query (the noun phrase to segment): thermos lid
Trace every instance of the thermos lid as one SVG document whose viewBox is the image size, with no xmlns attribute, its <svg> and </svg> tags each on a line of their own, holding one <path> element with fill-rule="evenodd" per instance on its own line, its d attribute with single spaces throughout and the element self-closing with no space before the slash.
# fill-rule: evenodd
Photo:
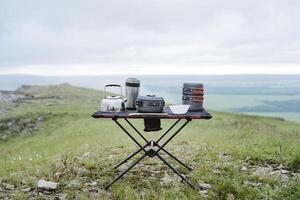
<svg viewBox="0 0 300 200">
<path fill-rule="evenodd" d="M 139 79 L 135 78 L 127 78 L 125 82 L 125 85 L 131 87 L 139 87 L 140 86 L 140 82 Z"/>
</svg>

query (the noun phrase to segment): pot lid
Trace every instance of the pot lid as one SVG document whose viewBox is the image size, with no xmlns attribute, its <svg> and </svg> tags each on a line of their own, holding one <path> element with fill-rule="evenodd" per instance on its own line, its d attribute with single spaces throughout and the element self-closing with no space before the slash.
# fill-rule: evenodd
<svg viewBox="0 0 300 200">
<path fill-rule="evenodd" d="M 161 97 L 157 97 L 154 95 L 149 95 L 143 96 L 139 95 L 137 99 L 137 100 L 142 101 L 140 100 L 145 101 L 159 101 L 163 102 L 165 100 Z"/>
</svg>

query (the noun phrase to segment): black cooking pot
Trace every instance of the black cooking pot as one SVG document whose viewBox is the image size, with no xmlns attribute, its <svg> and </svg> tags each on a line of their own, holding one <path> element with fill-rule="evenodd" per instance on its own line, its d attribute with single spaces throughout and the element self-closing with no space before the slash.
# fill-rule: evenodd
<svg viewBox="0 0 300 200">
<path fill-rule="evenodd" d="M 163 112 L 163 110 L 165 103 L 163 98 L 161 97 L 157 97 L 154 95 L 141 96 L 139 95 L 136 101 L 137 108 L 138 112 L 147 113 L 159 113 Z"/>
</svg>

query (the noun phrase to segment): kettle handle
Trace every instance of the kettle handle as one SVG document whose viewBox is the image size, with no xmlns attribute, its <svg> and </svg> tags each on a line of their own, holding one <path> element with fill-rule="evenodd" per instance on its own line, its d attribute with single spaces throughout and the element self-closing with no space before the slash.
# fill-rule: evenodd
<svg viewBox="0 0 300 200">
<path fill-rule="evenodd" d="M 106 93 L 106 88 L 109 87 L 120 87 L 121 93 L 121 97 L 123 98 L 122 92 L 122 88 L 121 85 L 115 84 L 109 84 L 104 86 L 105 97 L 104 98 L 108 97 L 107 96 Z"/>
</svg>

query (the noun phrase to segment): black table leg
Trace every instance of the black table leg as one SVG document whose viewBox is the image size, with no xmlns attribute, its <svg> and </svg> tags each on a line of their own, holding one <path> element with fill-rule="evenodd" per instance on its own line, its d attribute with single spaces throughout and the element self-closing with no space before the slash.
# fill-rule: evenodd
<svg viewBox="0 0 300 200">
<path fill-rule="evenodd" d="M 143 146 L 117 121 L 117 118 L 113 118 L 113 119 L 120 128 L 137 144 L 140 148 L 133 153 L 129 156 L 123 161 L 113 167 L 117 168 L 132 158 L 143 150 L 146 153 L 131 165 L 129 166 L 127 170 L 124 171 L 113 180 L 112 182 L 105 186 L 105 189 L 107 189 L 113 184 L 117 181 L 123 176 L 133 167 L 141 161 L 146 156 L 152 157 L 156 156 L 171 169 L 184 181 L 193 188 L 196 189 L 196 187 L 185 177 L 181 174 L 171 165 L 157 153 L 161 150 L 162 150 L 172 158 L 185 167 L 189 170 L 193 170 L 173 155 L 164 149 L 165 146 L 184 128 L 191 120 L 192 119 L 187 119 L 187 121 L 170 137 L 160 146 L 158 143 L 161 140 L 171 131 L 180 120 L 179 118 L 157 141 L 148 141 L 125 117 L 125 120 L 142 138 L 147 144 Z M 145 148 L 148 146 L 152 147 L 151 148 L 148 152 Z M 154 150 L 153 145 L 158 147 L 158 150 Z"/>
<path fill-rule="evenodd" d="M 137 132 L 139 136 L 147 143 L 149 142 L 135 127 L 133 125 L 127 118 L 124 118 L 127 123 L 136 131 L 136 134 Z"/>
<path fill-rule="evenodd" d="M 162 151 L 169 155 L 169 156 L 175 160 L 183 166 L 185 167 L 190 171 L 192 171 L 192 168 L 188 166 L 181 161 L 173 155 L 164 149 L 162 147 Z"/>
<path fill-rule="evenodd" d="M 137 160 L 130 166 L 124 171 L 114 179 L 114 180 L 104 187 L 106 190 L 113 184 L 123 176 L 131 169 L 143 159 L 144 159 L 147 154 L 145 154 Z"/>
<path fill-rule="evenodd" d="M 147 152 L 143 146 L 128 132 L 117 120 L 118 119 L 114 119 L 113 117 L 113 119 L 118 126 L 133 140 L 146 154 Z"/>
<path fill-rule="evenodd" d="M 196 189 L 196 187 L 184 176 L 179 172 L 171 165 L 164 159 L 159 155 L 161 154 L 156 154 L 157 157 L 171 169 L 184 181 L 190 186 L 194 189 Z"/>
<path fill-rule="evenodd" d="M 176 120 L 176 121 L 162 136 L 155 142 L 158 143 L 159 143 L 161 139 L 163 139 L 176 125 L 178 123 L 182 120 L 180 119 Z"/>
<path fill-rule="evenodd" d="M 161 147 L 158 144 L 159 141 L 165 137 L 163 136 L 165 136 L 174 128 L 176 124 L 182 120 L 180 119 L 178 119 L 157 141 L 155 143 L 156 146 Z M 179 163 L 185 167 L 190 171 L 193 170 L 191 169 L 193 168 L 189 167 L 173 155 L 164 149 L 162 148 L 163 151 Z M 145 142 L 149 143 L 149 141 L 137 130 L 129 120 L 125 118 L 125 121 L 134 129 L 137 134 L 138 132 L 138 134 Z M 127 160 L 125 162 L 132 157 L 129 156 Z M 147 145 L 145 146 L 143 147 L 145 148 L 147 146 L 149 146 Z M 122 162 L 120 165 L 123 164 Z M 185 123 L 184 127 L 186 125 Z M 138 150 L 139 152 L 141 151 L 139 150 Z M 180 129 L 181 130 L 183 127 Z"/>
<path fill-rule="evenodd" d="M 170 137 L 161 145 L 157 151 L 157 153 L 167 145 L 180 131 L 191 121 L 191 119 L 187 119 L 185 123 Z M 162 138 L 162 137 L 156 142 L 157 144 Z"/>
<path fill-rule="evenodd" d="M 142 151 L 143 149 L 142 150 L 141 148 L 137 150 L 127 157 L 126 159 L 119 163 L 114 166 L 113 168 L 117 169 L 118 167 L 125 163 L 133 157 Z M 145 148 L 149 145 L 147 144 L 143 147 Z"/>
</svg>

